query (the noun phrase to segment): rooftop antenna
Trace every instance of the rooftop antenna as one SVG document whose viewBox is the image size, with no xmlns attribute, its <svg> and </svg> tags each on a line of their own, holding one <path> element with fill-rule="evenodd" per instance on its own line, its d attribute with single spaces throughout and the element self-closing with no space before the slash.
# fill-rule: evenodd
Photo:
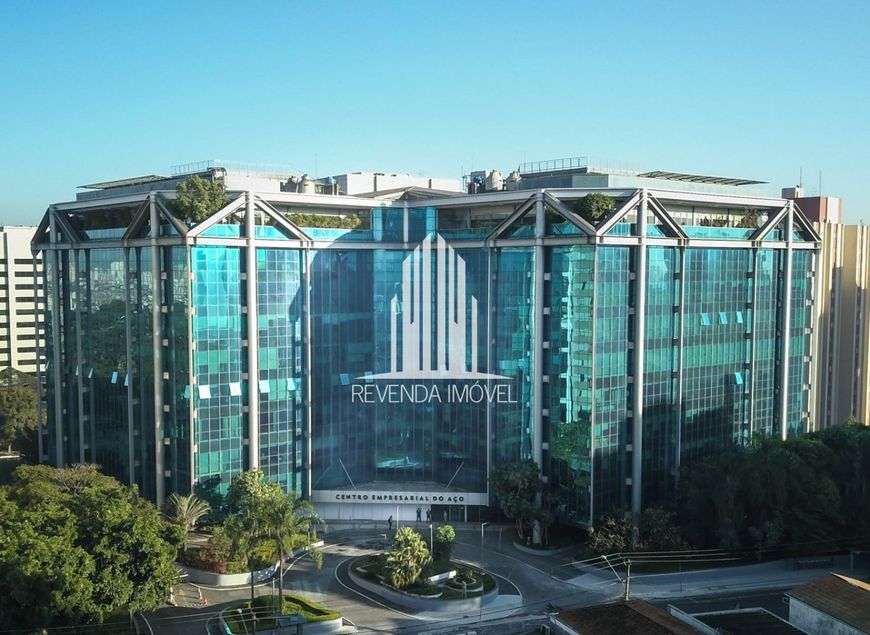
<svg viewBox="0 0 870 635">
<path fill-rule="evenodd" d="M 803 188 L 802 173 L 802 166 L 800 167 L 799 180 L 799 188 Z"/>
<path fill-rule="evenodd" d="M 819 192 L 819 196 L 822 196 L 822 171 L 820 168 L 819 173 L 819 187 L 818 185 Z"/>
<path fill-rule="evenodd" d="M 318 155 L 316 152 L 314 158 L 315 159 L 314 174 L 315 179 L 318 178 Z"/>
</svg>

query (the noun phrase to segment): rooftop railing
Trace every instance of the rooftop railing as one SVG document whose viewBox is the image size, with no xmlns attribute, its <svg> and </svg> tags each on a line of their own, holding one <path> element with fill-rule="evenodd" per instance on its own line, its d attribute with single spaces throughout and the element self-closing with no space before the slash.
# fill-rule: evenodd
<svg viewBox="0 0 870 635">
<path fill-rule="evenodd" d="M 277 164 L 244 162 L 216 159 L 200 161 L 171 166 L 171 176 L 175 177 L 205 172 L 212 169 L 222 168 L 229 172 L 248 176 L 271 177 L 280 177 L 299 176 L 303 172 L 291 166 Z"/>
</svg>

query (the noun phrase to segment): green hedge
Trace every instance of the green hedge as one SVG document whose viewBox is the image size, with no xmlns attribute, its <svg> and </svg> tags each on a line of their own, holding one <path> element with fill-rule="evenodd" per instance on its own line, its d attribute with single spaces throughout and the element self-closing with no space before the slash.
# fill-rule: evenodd
<svg viewBox="0 0 870 635">
<path fill-rule="evenodd" d="M 369 223 L 364 219 L 356 214 L 345 216 L 329 215 L 305 213 L 291 213 L 287 215 L 288 220 L 300 227 L 325 228 L 358 229 L 368 229 Z"/>
</svg>

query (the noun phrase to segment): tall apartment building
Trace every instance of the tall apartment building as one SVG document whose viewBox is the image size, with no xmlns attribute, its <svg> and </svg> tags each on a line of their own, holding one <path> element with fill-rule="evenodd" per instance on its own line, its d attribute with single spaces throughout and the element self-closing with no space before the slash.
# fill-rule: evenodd
<svg viewBox="0 0 870 635">
<path fill-rule="evenodd" d="M 41 294 L 43 281 L 42 256 L 31 253 L 31 243 L 36 227 L 18 226 L 0 227 L 0 369 L 10 367 L 35 375 L 37 371 L 38 349 L 37 309 L 35 301 Z"/>
<path fill-rule="evenodd" d="M 94 462 L 159 503 L 171 492 L 196 492 L 219 503 L 233 475 L 258 466 L 271 479 L 315 502 L 325 517 L 414 518 L 418 506 L 465 519 L 490 502 L 489 477 L 492 467 L 527 457 L 538 463 L 564 521 L 587 525 L 609 510 L 640 508 L 671 493 L 681 466 L 731 444 L 747 444 L 755 431 L 787 438 L 809 429 L 810 342 L 815 258 L 819 237 L 791 201 L 746 193 L 751 181 L 665 172 L 625 175 L 581 186 L 549 163 L 539 173 L 557 181 L 547 186 L 528 169 L 515 188 L 469 194 L 414 187 L 359 197 L 246 180 L 212 164 L 198 175 L 227 183 L 229 204 L 198 224 L 178 217 L 173 205 L 180 174 L 97 184 L 75 201 L 49 206 L 32 244 L 46 257 L 48 425 L 40 436 L 43 457 L 56 464 Z M 613 210 L 600 218 L 587 215 L 587 195 L 608 196 Z M 585 167 L 576 179 L 599 178 Z"/>
<path fill-rule="evenodd" d="M 793 199 L 802 211 L 806 208 L 821 239 L 821 249 L 816 272 L 815 341 L 813 352 L 813 385 L 811 409 L 818 428 L 835 425 L 853 417 L 866 424 L 870 424 L 870 293 L 870 228 L 862 225 L 845 225 L 840 222 L 842 205 L 838 198 L 796 196 L 794 190 L 783 190 L 784 197 Z"/>
</svg>

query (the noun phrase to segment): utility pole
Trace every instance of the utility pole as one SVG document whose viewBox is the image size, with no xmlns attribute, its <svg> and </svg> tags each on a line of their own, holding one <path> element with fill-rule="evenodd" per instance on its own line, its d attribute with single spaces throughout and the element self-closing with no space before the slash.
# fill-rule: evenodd
<svg viewBox="0 0 870 635">
<path fill-rule="evenodd" d="M 624 601 L 629 601 L 630 587 L 631 561 L 627 559 L 626 564 L 626 574 L 624 580 Z"/>
</svg>

